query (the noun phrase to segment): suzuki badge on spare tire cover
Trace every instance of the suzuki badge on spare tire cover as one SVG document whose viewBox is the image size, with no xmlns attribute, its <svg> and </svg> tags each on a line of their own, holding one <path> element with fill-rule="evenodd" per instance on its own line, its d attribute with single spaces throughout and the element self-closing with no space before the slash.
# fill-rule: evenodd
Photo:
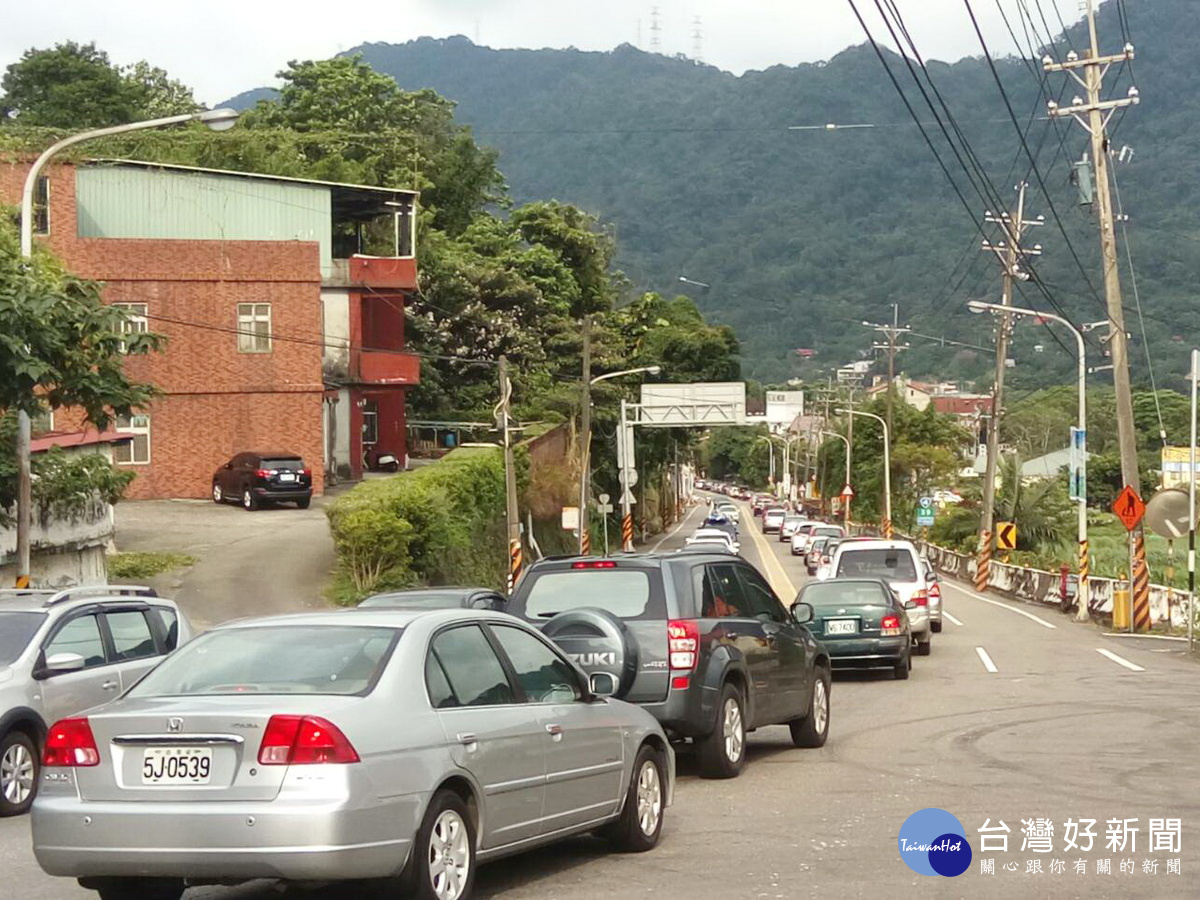
<svg viewBox="0 0 1200 900">
<path fill-rule="evenodd" d="M 596 608 L 583 608 L 561 612 L 550 619 L 543 629 L 543 634 L 557 644 L 568 658 L 590 675 L 601 672 L 610 674 L 618 686 L 613 696 L 619 698 L 625 696 L 632 686 L 638 670 L 638 656 L 636 639 L 620 618 L 605 610 Z"/>
</svg>

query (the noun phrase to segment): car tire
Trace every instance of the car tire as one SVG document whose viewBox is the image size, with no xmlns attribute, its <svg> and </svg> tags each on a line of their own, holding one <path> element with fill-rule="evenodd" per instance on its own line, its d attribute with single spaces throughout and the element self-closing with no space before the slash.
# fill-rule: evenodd
<svg viewBox="0 0 1200 900">
<path fill-rule="evenodd" d="M 101 900 L 179 900 L 185 891 L 184 879 L 137 877 L 111 877 L 102 880 L 94 886 Z"/>
<path fill-rule="evenodd" d="M 666 767 L 662 754 L 646 743 L 640 749 L 636 758 L 624 806 L 619 818 L 602 829 L 601 836 L 610 841 L 617 852 L 638 853 L 652 850 L 660 841 L 667 794 Z"/>
<path fill-rule="evenodd" d="M 455 900 L 471 896 L 475 876 L 476 827 L 467 805 L 457 793 L 443 788 L 434 794 L 415 838 L 409 860 L 401 877 L 403 887 L 402 896 L 416 900 Z M 453 869 L 457 874 L 457 890 L 439 891 L 437 879 L 448 871 L 446 864 L 447 857 L 456 861 Z"/>
<path fill-rule="evenodd" d="M 247 511 L 254 511 L 259 507 L 259 503 L 250 488 L 246 487 L 242 492 L 241 503 L 242 507 Z"/>
<path fill-rule="evenodd" d="M 912 668 L 911 651 L 893 668 L 894 680 L 908 680 Z"/>
<path fill-rule="evenodd" d="M 40 762 L 35 741 L 22 731 L 14 730 L 5 735 L 0 741 L 0 817 L 9 817 L 25 814 L 33 803 L 39 776 Z"/>
<path fill-rule="evenodd" d="M 916 646 L 916 651 L 919 656 L 929 656 L 931 653 L 931 640 L 928 634 L 925 637 L 924 641 L 918 640 Z"/>
<path fill-rule="evenodd" d="M 826 743 L 829 728 L 831 675 L 829 670 L 823 667 L 819 667 L 814 670 L 811 706 L 808 714 L 789 723 L 793 743 L 798 747 L 809 748 L 819 748 Z"/>
<path fill-rule="evenodd" d="M 296 507 L 301 510 L 309 508 L 311 503 L 311 497 L 306 497 L 296 501 Z"/>
<path fill-rule="evenodd" d="M 212 498 L 214 503 L 221 504 L 225 502 L 223 491 L 219 483 L 214 481 L 212 488 Z"/>
<path fill-rule="evenodd" d="M 931 629 L 932 633 L 942 633 L 942 621 L 930 621 Z"/>
<path fill-rule="evenodd" d="M 711 734 L 697 741 L 700 773 L 704 778 L 733 778 L 740 774 L 745 765 L 746 745 L 746 727 L 745 706 L 742 694 L 735 685 L 725 682 L 720 693 L 715 726 Z"/>
</svg>

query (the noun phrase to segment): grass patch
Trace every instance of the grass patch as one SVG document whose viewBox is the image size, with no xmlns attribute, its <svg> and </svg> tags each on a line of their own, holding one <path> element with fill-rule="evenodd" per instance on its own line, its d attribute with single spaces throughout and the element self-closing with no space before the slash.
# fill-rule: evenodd
<svg viewBox="0 0 1200 900">
<path fill-rule="evenodd" d="M 195 557 L 183 553 L 162 551 L 147 551 L 143 552 L 126 552 L 107 555 L 109 579 L 134 580 L 146 579 L 176 569 L 193 565 L 197 561 Z"/>
</svg>

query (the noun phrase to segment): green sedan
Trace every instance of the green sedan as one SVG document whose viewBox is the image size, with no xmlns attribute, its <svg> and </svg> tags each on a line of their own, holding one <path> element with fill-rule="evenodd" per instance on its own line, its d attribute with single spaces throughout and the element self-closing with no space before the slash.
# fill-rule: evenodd
<svg viewBox="0 0 1200 900">
<path fill-rule="evenodd" d="M 884 580 L 868 578 L 842 578 L 809 583 L 801 590 L 794 605 L 805 604 L 812 609 L 809 629 L 827 646 L 834 668 L 892 668 L 895 679 L 908 679 L 911 668 L 912 637 L 906 608 Z M 806 620 L 808 610 L 803 610 Z"/>
</svg>

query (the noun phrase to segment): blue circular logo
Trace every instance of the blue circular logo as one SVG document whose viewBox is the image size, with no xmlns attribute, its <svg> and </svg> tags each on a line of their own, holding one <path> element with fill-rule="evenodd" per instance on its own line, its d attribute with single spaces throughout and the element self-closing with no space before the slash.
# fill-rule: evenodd
<svg viewBox="0 0 1200 900">
<path fill-rule="evenodd" d="M 914 813 L 906 819 L 899 832 L 898 847 L 901 858 L 910 869 L 922 875 L 953 877 L 960 875 L 970 866 L 972 859 L 972 849 L 965 836 L 965 831 L 960 821 L 952 814 L 939 808 L 925 808 Z"/>
</svg>

